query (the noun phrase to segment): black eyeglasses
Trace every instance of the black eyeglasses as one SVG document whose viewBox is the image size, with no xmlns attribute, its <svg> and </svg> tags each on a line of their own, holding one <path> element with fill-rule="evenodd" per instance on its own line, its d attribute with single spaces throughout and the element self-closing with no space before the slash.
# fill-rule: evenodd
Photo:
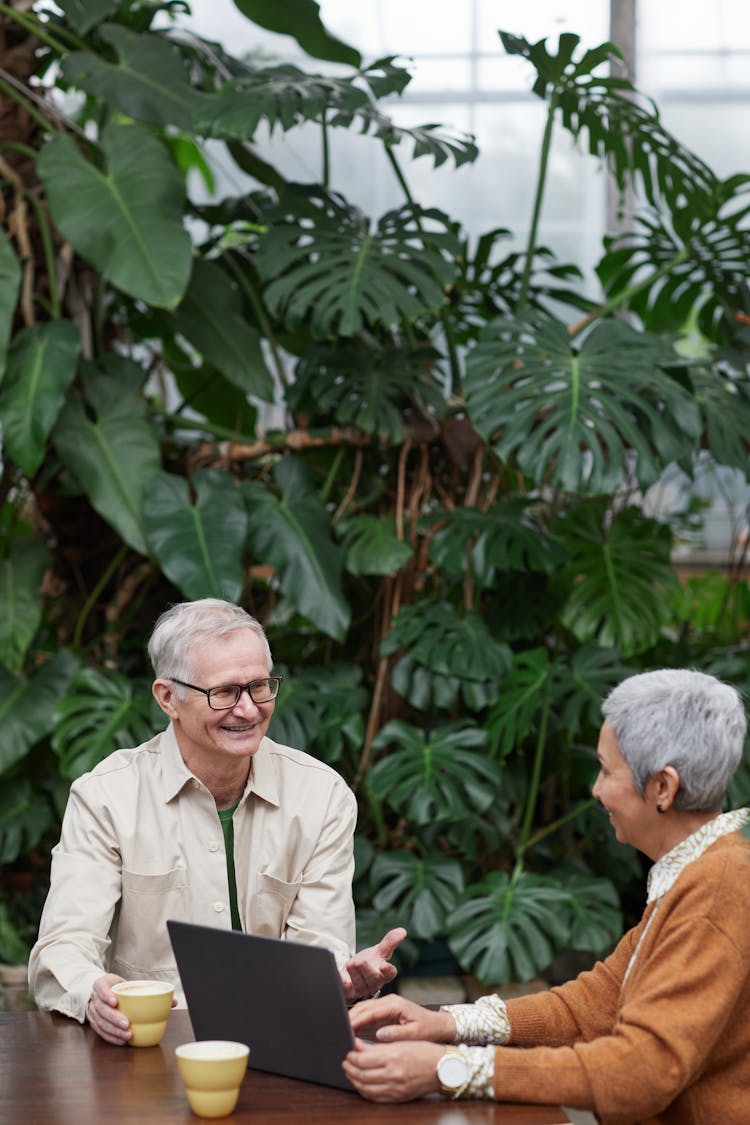
<svg viewBox="0 0 750 1125">
<path fill-rule="evenodd" d="M 252 701 L 256 704 L 266 703 L 276 698 L 282 681 L 282 677 L 273 675 L 266 678 L 255 680 L 243 685 L 237 684 L 228 684 L 206 689 L 169 676 L 169 681 L 200 692 L 206 695 L 210 709 L 218 710 L 229 709 L 238 703 L 243 692 L 247 691 Z"/>
</svg>

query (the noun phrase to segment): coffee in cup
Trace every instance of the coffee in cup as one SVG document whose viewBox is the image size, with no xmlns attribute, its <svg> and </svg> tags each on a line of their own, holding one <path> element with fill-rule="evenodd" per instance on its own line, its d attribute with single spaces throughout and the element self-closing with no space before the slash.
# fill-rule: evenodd
<svg viewBox="0 0 750 1125">
<path fill-rule="evenodd" d="M 165 1031 L 172 1004 L 174 989 L 172 985 L 164 981 L 148 980 L 122 981 L 114 985 L 112 989 L 118 999 L 118 1009 L 130 1020 L 131 1032 L 130 1045 L 138 1047 L 155 1045 L 159 1043 Z"/>
<path fill-rule="evenodd" d="M 248 1065 L 249 1047 L 239 1042 L 215 1040 L 203 1040 L 178 1046 L 175 1051 L 179 1071 L 184 1083 L 190 1107 L 197 1116 L 208 1118 L 224 1117 L 232 1113 L 238 1101 L 240 1089 Z"/>
</svg>

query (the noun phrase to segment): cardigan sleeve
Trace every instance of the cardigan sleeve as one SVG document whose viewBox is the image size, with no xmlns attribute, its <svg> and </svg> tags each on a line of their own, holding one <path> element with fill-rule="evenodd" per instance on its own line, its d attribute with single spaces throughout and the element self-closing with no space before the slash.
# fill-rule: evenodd
<svg viewBox="0 0 750 1125">
<path fill-rule="evenodd" d="M 700 1073 L 709 1054 L 730 1019 L 743 1018 L 736 1010 L 750 971 L 747 952 L 709 918 L 678 910 L 672 912 L 683 917 L 669 919 L 650 955 L 642 959 L 640 952 L 617 1017 L 607 1033 L 587 1041 L 573 1041 L 570 1046 L 522 1048 L 502 1047 L 495 1051 L 494 1088 L 497 1100 L 561 1103 L 592 1110 L 610 1125 L 633 1125 L 665 1109 Z M 555 1030 L 567 1022 L 559 1014 L 560 998 L 553 1003 L 552 1026 Z M 527 1010 L 518 1021 L 529 1035 L 532 1025 Z M 533 1015 L 538 1020 L 544 1015 L 541 1009 Z M 515 1016 L 509 1005 L 512 1030 Z M 610 1009 L 610 997 L 605 997 L 606 1009 Z"/>
<path fill-rule="evenodd" d="M 587 1041 L 608 1033 L 614 1025 L 622 982 L 644 922 L 625 934 L 609 957 L 595 965 L 591 971 L 582 973 L 574 980 L 546 991 L 506 1001 L 510 1025 L 510 1043 L 514 1046 L 564 1046 L 580 1040 Z"/>
</svg>

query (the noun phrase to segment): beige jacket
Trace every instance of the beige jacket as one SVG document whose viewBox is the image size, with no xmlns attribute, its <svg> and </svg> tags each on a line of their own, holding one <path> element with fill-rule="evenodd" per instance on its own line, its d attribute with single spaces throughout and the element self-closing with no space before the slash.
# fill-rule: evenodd
<svg viewBox="0 0 750 1125">
<path fill-rule="evenodd" d="M 31 994 L 41 1010 L 57 1010 L 83 1022 L 94 980 L 106 971 L 128 978 L 169 979 L 181 1006 L 185 1002 L 165 923 L 169 918 L 228 929 L 231 925 L 226 860 L 221 826 L 212 794 L 187 770 L 171 727 L 138 748 L 118 750 L 72 785 L 59 842 L 52 851 L 51 884 L 28 969 Z M 342 778 L 326 765 L 301 752 L 264 738 L 252 761 L 248 784 L 234 816 L 235 866 L 239 912 L 244 931 L 329 947 L 341 965 L 354 950 L 354 910 L 351 891 L 356 800 Z"/>
</svg>

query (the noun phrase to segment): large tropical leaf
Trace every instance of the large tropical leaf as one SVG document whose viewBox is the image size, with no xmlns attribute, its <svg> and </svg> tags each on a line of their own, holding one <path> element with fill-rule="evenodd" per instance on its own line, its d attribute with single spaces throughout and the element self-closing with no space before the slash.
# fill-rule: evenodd
<svg viewBox="0 0 750 1125">
<path fill-rule="evenodd" d="M 54 711 L 54 729 L 52 747 L 60 762 L 60 773 L 70 781 L 89 771 L 116 749 L 137 746 L 154 736 L 167 722 L 152 696 L 150 681 L 130 679 L 111 669 L 104 675 L 92 668 L 84 668 L 77 673 L 64 696 L 59 699 Z"/>
<path fill-rule="evenodd" d="M 370 880 L 374 907 L 383 914 L 398 918 L 413 938 L 429 940 L 443 935 L 446 913 L 453 908 L 464 887 L 463 873 L 460 863 L 439 853 L 429 853 L 423 857 L 408 851 L 382 853 L 375 858 L 371 871 Z"/>
<path fill-rule="evenodd" d="M 40 590 L 42 577 L 50 562 L 49 550 L 42 539 L 29 537 L 16 539 L 10 544 L 6 556 L 0 560 L 0 665 L 12 672 L 19 670 L 41 619 L 41 597 Z"/>
<path fill-rule="evenodd" d="M 513 878 L 505 872 L 494 872 L 481 882 L 467 888 L 460 904 L 447 916 L 448 944 L 464 970 L 474 973 L 484 984 L 529 980 L 547 968 L 555 954 L 567 944 L 570 934 L 570 895 L 554 876 L 533 875 L 523 872 Z"/>
<path fill-rule="evenodd" d="M 459 721 L 426 732 L 400 720 L 392 720 L 380 730 L 373 743 L 375 750 L 391 747 L 390 752 L 373 766 L 367 781 L 375 796 L 403 814 L 410 821 L 419 825 L 461 819 L 469 810 L 484 812 L 492 802 L 500 781 L 500 767 L 484 753 L 486 735 L 481 728 Z"/>
<path fill-rule="evenodd" d="M 353 335 L 366 326 L 390 327 L 438 310 L 445 302 L 445 290 L 455 276 L 458 241 L 449 218 L 438 210 L 425 210 L 410 204 L 384 215 L 373 232 L 365 216 L 338 195 L 315 187 L 287 192 L 278 208 L 265 214 L 269 229 L 259 240 L 257 263 L 261 275 L 270 282 L 264 296 L 271 312 L 283 317 L 292 332 L 306 317 L 316 338 Z"/>
<path fill-rule="evenodd" d="M 0 234 L 0 381 L 2 380 L 5 364 L 6 350 L 12 327 L 13 316 L 20 285 L 21 275 L 20 267 L 9 240 L 5 235 Z"/>
<path fill-rule="evenodd" d="M 670 619 L 670 600 L 678 584 L 670 561 L 671 535 L 669 528 L 645 516 L 636 507 L 628 507 L 610 520 L 602 505 L 597 504 L 560 519 L 556 529 L 572 554 L 564 577 L 570 590 L 562 617 L 563 622 L 581 642 L 618 648 L 625 656 L 644 651 L 658 640 L 662 626 Z"/>
<path fill-rule="evenodd" d="M 473 138 L 432 124 L 414 127 L 398 126 L 375 106 L 364 86 L 369 87 L 375 98 L 402 92 L 410 80 L 410 75 L 404 68 L 394 65 L 392 57 L 378 60 L 349 77 L 335 77 L 310 74 L 290 64 L 254 69 L 225 84 L 217 95 L 204 104 L 199 119 L 200 128 L 210 135 L 228 136 L 251 140 L 262 120 L 271 131 L 276 127 L 287 130 L 308 121 L 325 122 L 326 127 L 350 128 L 355 121 L 360 133 L 370 132 L 391 149 L 405 140 L 412 143 L 413 158 L 430 155 L 436 168 L 451 158 L 456 167 L 476 159 L 478 150 Z"/>
<path fill-rule="evenodd" d="M 662 333 L 679 331 L 695 319 L 701 331 L 712 340 L 731 339 L 737 328 L 736 315 L 750 308 L 750 281 L 747 263 L 750 256 L 750 176 L 744 175 L 719 183 L 705 206 L 699 209 L 688 203 L 672 208 L 668 216 L 656 213 L 639 215 L 636 229 L 620 239 L 606 242 L 607 252 L 596 269 L 607 293 L 615 295 L 627 290 L 635 280 L 628 304 L 648 330 Z"/>
<path fill-rule="evenodd" d="M 449 603 L 437 603 L 423 600 L 415 605 L 402 607 L 380 647 L 381 655 L 388 656 L 406 650 L 392 670 L 391 678 L 394 689 L 418 709 L 427 710 L 433 705 L 448 709 L 455 705 L 460 693 L 465 704 L 475 711 L 485 707 L 497 697 L 498 685 L 510 663 L 511 655 L 508 646 L 495 640 L 483 619 L 476 613 L 460 613 Z"/>
<path fill-rule="evenodd" d="M 347 748 L 360 749 L 364 741 L 364 726 L 363 713 L 370 700 L 369 692 L 363 687 L 361 668 L 351 665 L 328 664 L 309 668 L 301 668 L 290 674 L 282 667 L 284 678 L 270 726 L 270 736 L 281 743 L 302 749 L 329 763 L 339 762 Z"/>
<path fill-rule="evenodd" d="M 570 654 L 566 653 L 554 660 L 550 667 L 549 685 L 552 701 L 560 723 L 565 730 L 577 733 L 589 726 L 597 728 L 601 721 L 601 704 L 605 697 L 621 681 L 634 670 L 625 663 L 616 649 L 610 649 L 583 645 Z"/>
<path fill-rule="evenodd" d="M 215 597 L 237 602 L 241 594 L 244 576 L 242 556 L 247 530 L 247 517 L 241 493 L 228 474 L 214 469 L 196 470 L 190 483 L 182 477 L 162 472 L 153 477 L 143 499 L 143 518 L 147 545 L 169 579 L 190 599 Z"/>
<path fill-rule="evenodd" d="M 35 743 L 49 734 L 52 730 L 54 707 L 67 690 L 78 667 L 78 660 L 70 651 L 62 649 L 31 676 L 11 676 L 4 669 L 0 669 L 0 722 L 4 736 L 0 740 L 0 776 L 8 771 L 25 757 Z"/>
<path fill-rule="evenodd" d="M 273 400 L 274 384 L 264 361 L 259 334 L 243 313 L 241 297 L 236 287 L 221 267 L 215 263 L 198 258 L 195 263 L 189 287 L 175 315 L 176 328 L 198 351 L 232 383 L 249 395 L 268 401 Z"/>
<path fill-rule="evenodd" d="M 524 276 L 528 253 L 520 249 L 503 252 L 502 243 L 514 237 L 506 228 L 494 228 L 480 236 L 473 246 L 467 238 L 462 245 L 459 261 L 460 271 L 450 290 L 446 318 L 458 343 L 464 345 L 475 339 L 480 328 L 489 321 L 514 311 L 522 299 L 526 306 L 548 314 L 563 307 L 589 312 L 597 306 L 581 292 L 581 271 L 576 265 L 558 262 L 553 252 L 545 246 L 536 246 L 532 253 L 529 277 Z"/>
<path fill-rule="evenodd" d="M 539 648 L 522 651 L 514 655 L 512 666 L 502 682 L 502 689 L 488 717 L 487 724 L 488 741 L 493 751 L 504 759 L 538 727 L 542 704 L 549 694 L 550 662 L 546 649 Z"/>
<path fill-rule="evenodd" d="M 52 826 L 55 819 L 50 803 L 43 794 L 35 791 L 29 776 L 5 776 L 0 787 L 0 865 L 12 864 L 22 855 L 27 855 L 37 847 L 44 835 Z M 5 960 L 0 941 L 0 962 Z"/>
<path fill-rule="evenodd" d="M 145 128 L 136 124 L 110 124 L 103 129 L 100 144 L 104 168 L 82 157 L 72 136 L 60 133 L 45 145 L 37 159 L 37 170 L 43 182 L 54 222 L 76 251 L 114 284 L 132 296 L 160 307 L 174 308 L 182 298 L 190 276 L 192 256 L 190 235 L 182 226 L 182 209 L 185 198 L 184 183 L 163 145 Z"/>
<path fill-rule="evenodd" d="M 748 440 L 750 436 L 750 389 L 744 372 L 736 372 L 723 364 L 720 353 L 710 362 L 697 362 L 689 366 L 689 376 L 697 405 L 701 415 L 705 446 L 718 464 L 730 466 L 738 469 L 745 475 L 748 471 Z"/>
<path fill-rule="evenodd" d="M 361 515 L 353 517 L 343 525 L 344 545 L 346 552 L 346 568 L 349 573 L 387 575 L 395 574 L 412 557 L 413 551 L 411 545 L 398 537 L 394 518 L 390 516 Z"/>
<path fill-rule="evenodd" d="M 255 482 L 246 482 L 243 487 L 248 514 L 248 540 L 251 551 L 258 561 L 275 567 L 283 595 L 323 632 L 337 639 L 343 638 L 349 625 L 350 612 L 341 589 L 343 553 L 330 537 L 330 515 L 313 487 L 302 462 L 293 457 L 285 457 L 278 464 L 275 472 L 282 494 L 279 499 L 267 488 Z"/>
<path fill-rule="evenodd" d="M 445 400 L 440 352 L 429 346 L 410 348 L 381 342 L 365 331 L 356 337 L 330 345 L 324 344 L 311 348 L 296 366 L 294 383 L 288 388 L 287 401 L 294 411 L 314 418 L 318 416 L 328 424 L 331 412 L 339 425 L 353 425 L 366 432 L 387 436 L 393 443 L 403 439 L 407 409 L 414 402 L 429 410 L 435 418 L 445 413 Z"/>
<path fill-rule="evenodd" d="M 549 52 L 545 38 L 532 45 L 523 37 L 500 31 L 500 36 L 506 52 L 526 58 L 535 68 L 537 75 L 533 92 L 552 104 L 565 128 L 576 138 L 587 135 L 589 151 L 607 164 L 621 189 L 628 185 L 639 186 L 652 203 L 660 193 L 673 204 L 687 197 L 693 207 L 701 205 L 714 189 L 715 177 L 706 164 L 682 145 L 665 129 L 654 106 L 625 79 L 609 73 L 609 64 L 621 58 L 621 52 L 611 43 L 605 43 L 577 55 L 580 37 L 570 33 L 560 34 L 557 55 Z"/>
<path fill-rule="evenodd" d="M 631 451 L 636 453 L 635 470 L 642 485 L 652 484 L 666 465 L 694 447 L 699 433 L 699 414 L 691 395 L 662 369 L 677 359 L 671 345 L 664 339 L 638 332 L 621 320 L 597 323 L 577 352 L 571 345 L 566 327 L 555 318 L 532 315 L 524 319 L 499 319 L 488 324 L 467 359 L 466 383 L 467 409 L 477 428 L 504 460 L 515 458 L 521 468 L 536 484 L 553 483 L 571 491 L 609 492 L 622 482 Z"/>
<path fill-rule="evenodd" d="M 286 0 L 280 5 L 277 0 L 234 0 L 235 5 L 249 20 L 270 31 L 291 36 L 307 54 L 313 57 L 333 62 L 359 66 L 361 59 L 359 52 L 333 36 L 326 30 L 320 18 L 320 7 L 316 0 Z"/>
<path fill-rule="evenodd" d="M 44 459 L 47 438 L 56 421 L 76 372 L 80 341 L 78 329 L 69 321 L 59 320 L 28 327 L 16 335 L 9 351 L 6 376 L 0 391 L 0 418 L 2 422 L 3 441 L 8 453 L 28 476 L 33 476 Z"/>
<path fill-rule="evenodd" d="M 592 952 L 600 956 L 606 954 L 620 937 L 622 933 L 622 917 L 617 890 L 609 879 L 592 876 L 576 870 L 569 871 L 561 868 L 553 872 L 564 885 L 568 895 L 567 912 L 570 926 L 569 949 Z"/>
<path fill-rule="evenodd" d="M 141 507 L 143 495 L 154 474 L 160 469 L 160 447 L 137 393 L 112 375 L 97 374 L 88 380 L 85 390 L 85 399 L 69 398 L 61 413 L 53 434 L 53 440 L 62 461 L 78 480 L 96 511 L 115 528 L 129 546 L 142 553 L 146 553 Z"/>
<path fill-rule="evenodd" d="M 59 0 L 58 6 L 62 9 L 73 28 L 82 35 L 86 34 L 90 29 L 113 13 L 119 6 L 120 0 Z"/>
<path fill-rule="evenodd" d="M 498 572 L 517 571 L 526 574 L 530 571 L 549 572 L 560 566 L 566 556 L 565 550 L 536 516 L 525 498 L 500 501 L 487 511 L 469 507 L 436 513 L 429 522 L 442 524 L 430 544 L 429 556 L 434 563 L 460 577 L 469 565 L 476 579 L 484 586 L 491 586 Z"/>
<path fill-rule="evenodd" d="M 97 97 L 112 108 L 136 120 L 157 125 L 173 125 L 187 132 L 194 128 L 194 114 L 206 97 L 190 86 L 186 63 L 176 46 L 160 35 L 143 32 L 137 33 L 117 24 L 106 24 L 98 29 L 98 34 L 116 53 L 118 62 L 110 62 L 88 51 L 73 51 L 64 57 L 62 71 L 66 82 Z"/>
</svg>

